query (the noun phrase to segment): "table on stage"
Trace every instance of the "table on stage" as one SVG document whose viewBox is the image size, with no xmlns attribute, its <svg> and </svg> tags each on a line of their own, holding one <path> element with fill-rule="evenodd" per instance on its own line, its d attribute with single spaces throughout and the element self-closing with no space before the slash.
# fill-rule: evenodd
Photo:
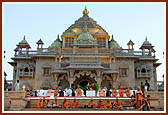
<svg viewBox="0 0 168 115">
<path fill-rule="evenodd" d="M 95 90 L 88 90 L 90 91 L 86 91 L 86 96 L 95 96 L 96 92 Z"/>
</svg>

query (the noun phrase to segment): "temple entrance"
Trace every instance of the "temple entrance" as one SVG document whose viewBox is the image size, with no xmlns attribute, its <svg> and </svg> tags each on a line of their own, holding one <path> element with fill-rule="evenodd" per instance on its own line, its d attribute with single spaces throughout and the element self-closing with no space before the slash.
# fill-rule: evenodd
<svg viewBox="0 0 168 115">
<path fill-rule="evenodd" d="M 85 87 L 88 83 L 88 81 L 81 81 L 79 84 L 80 86 Z"/>
</svg>

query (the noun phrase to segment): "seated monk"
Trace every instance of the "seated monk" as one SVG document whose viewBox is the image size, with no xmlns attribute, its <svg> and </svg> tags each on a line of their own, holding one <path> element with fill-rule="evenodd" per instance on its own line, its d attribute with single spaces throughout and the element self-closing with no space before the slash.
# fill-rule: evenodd
<svg viewBox="0 0 168 115">
<path fill-rule="evenodd" d="M 75 97 L 74 100 L 71 105 L 71 108 L 80 108 L 79 105 L 78 101 L 77 101 Z"/>
<path fill-rule="evenodd" d="M 127 97 L 130 97 L 130 89 L 127 87 L 126 86 L 125 92 Z"/>
<path fill-rule="evenodd" d="M 93 99 L 92 97 L 87 106 L 89 108 L 95 108 L 95 105 Z"/>
<path fill-rule="evenodd" d="M 41 104 L 42 100 L 40 97 L 40 100 L 37 104 L 37 108 L 41 108 Z"/>
<path fill-rule="evenodd" d="M 76 90 L 77 96 L 81 96 L 82 94 L 81 88 L 78 86 L 78 88 Z"/>
<path fill-rule="evenodd" d="M 119 93 L 120 97 L 123 97 L 124 93 L 124 91 L 121 87 L 119 90 Z"/>
<path fill-rule="evenodd" d="M 67 98 L 64 98 L 64 102 L 63 103 L 62 108 L 70 108 L 70 106 L 66 99 Z"/>
<path fill-rule="evenodd" d="M 99 91 L 99 96 L 101 97 L 105 97 L 106 96 L 105 91 L 104 89 L 100 88 Z"/>
<path fill-rule="evenodd" d="M 44 108 L 46 104 L 46 101 L 44 96 L 43 99 L 41 102 L 41 108 Z"/>
<path fill-rule="evenodd" d="M 54 91 L 54 97 L 57 96 L 58 96 L 59 92 L 58 85 L 56 85 L 56 89 Z"/>
<path fill-rule="evenodd" d="M 49 103 L 49 99 L 47 99 L 45 104 L 46 104 L 47 109 L 48 108 L 51 108 L 52 106 L 50 102 Z"/>
<path fill-rule="evenodd" d="M 100 98 L 99 101 L 97 103 L 97 108 L 103 108 L 104 106 L 103 107 L 103 102 Z"/>
<path fill-rule="evenodd" d="M 116 102 L 114 104 L 114 108 L 117 109 L 122 109 L 122 106 L 118 100 L 118 98 L 116 98 Z"/>
<path fill-rule="evenodd" d="M 112 107 L 112 105 L 110 101 L 109 100 L 108 98 L 107 101 L 104 106 L 105 109 L 109 109 L 107 108 L 111 109 Z"/>
<path fill-rule="evenodd" d="M 116 97 L 118 93 L 116 89 L 114 88 L 112 91 L 112 96 L 115 97 Z"/>
<path fill-rule="evenodd" d="M 57 100 L 57 98 L 55 98 L 55 99 L 52 103 L 52 108 L 59 108 L 60 106 L 60 105 Z"/>
</svg>

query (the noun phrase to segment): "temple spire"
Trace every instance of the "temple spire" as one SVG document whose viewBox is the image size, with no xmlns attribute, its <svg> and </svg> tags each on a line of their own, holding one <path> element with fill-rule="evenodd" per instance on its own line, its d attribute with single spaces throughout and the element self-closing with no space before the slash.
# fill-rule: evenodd
<svg viewBox="0 0 168 115">
<path fill-rule="evenodd" d="M 83 9 L 83 14 L 86 15 L 90 14 L 89 13 L 89 10 L 88 12 L 86 5 L 84 11 Z"/>
</svg>

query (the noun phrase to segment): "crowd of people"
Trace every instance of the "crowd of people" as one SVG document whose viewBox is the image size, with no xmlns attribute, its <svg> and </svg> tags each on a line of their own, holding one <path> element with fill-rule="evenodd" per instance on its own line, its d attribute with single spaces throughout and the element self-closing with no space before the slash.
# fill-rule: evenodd
<svg viewBox="0 0 168 115">
<path fill-rule="evenodd" d="M 143 84 L 142 81 L 140 86 L 138 86 L 137 90 L 135 90 L 131 93 L 129 88 L 127 86 L 126 88 L 120 87 L 118 91 L 114 88 L 110 89 L 106 89 L 101 87 L 99 88 L 98 93 L 99 100 L 96 105 L 92 97 L 88 104 L 83 107 L 88 108 L 95 108 L 112 109 L 116 109 L 123 110 L 123 106 L 119 101 L 119 99 L 125 96 L 131 98 L 131 102 L 129 107 L 135 109 L 139 109 L 145 111 L 149 111 L 150 109 L 150 104 L 149 95 L 145 95 L 145 89 Z M 47 98 L 46 100 L 45 97 L 41 98 L 37 105 L 39 109 L 40 108 L 80 108 L 79 103 L 76 98 L 77 97 L 79 97 L 83 95 L 83 92 L 79 85 L 75 90 L 73 88 L 72 90 L 69 88 L 65 90 L 67 91 L 60 90 L 58 86 L 56 84 L 56 88 L 54 90 L 50 89 L 47 92 L 47 96 L 51 96 L 52 93 L 54 93 L 55 100 L 52 102 Z M 71 104 L 64 98 L 64 102 L 62 104 L 58 103 L 57 98 L 58 97 L 66 97 L 70 96 L 74 96 L 74 99 Z M 37 96 L 37 90 L 34 88 L 35 89 L 31 90 L 26 89 L 26 96 Z M 112 97 L 116 98 L 116 102 L 110 102 L 110 99 L 107 99 L 107 102 L 105 103 L 100 99 L 103 97 Z M 150 86 L 146 81 L 147 91 L 149 91 L 149 88 Z M 94 86 L 89 87 L 88 88 L 89 92 L 90 90 L 94 90 Z"/>
</svg>

